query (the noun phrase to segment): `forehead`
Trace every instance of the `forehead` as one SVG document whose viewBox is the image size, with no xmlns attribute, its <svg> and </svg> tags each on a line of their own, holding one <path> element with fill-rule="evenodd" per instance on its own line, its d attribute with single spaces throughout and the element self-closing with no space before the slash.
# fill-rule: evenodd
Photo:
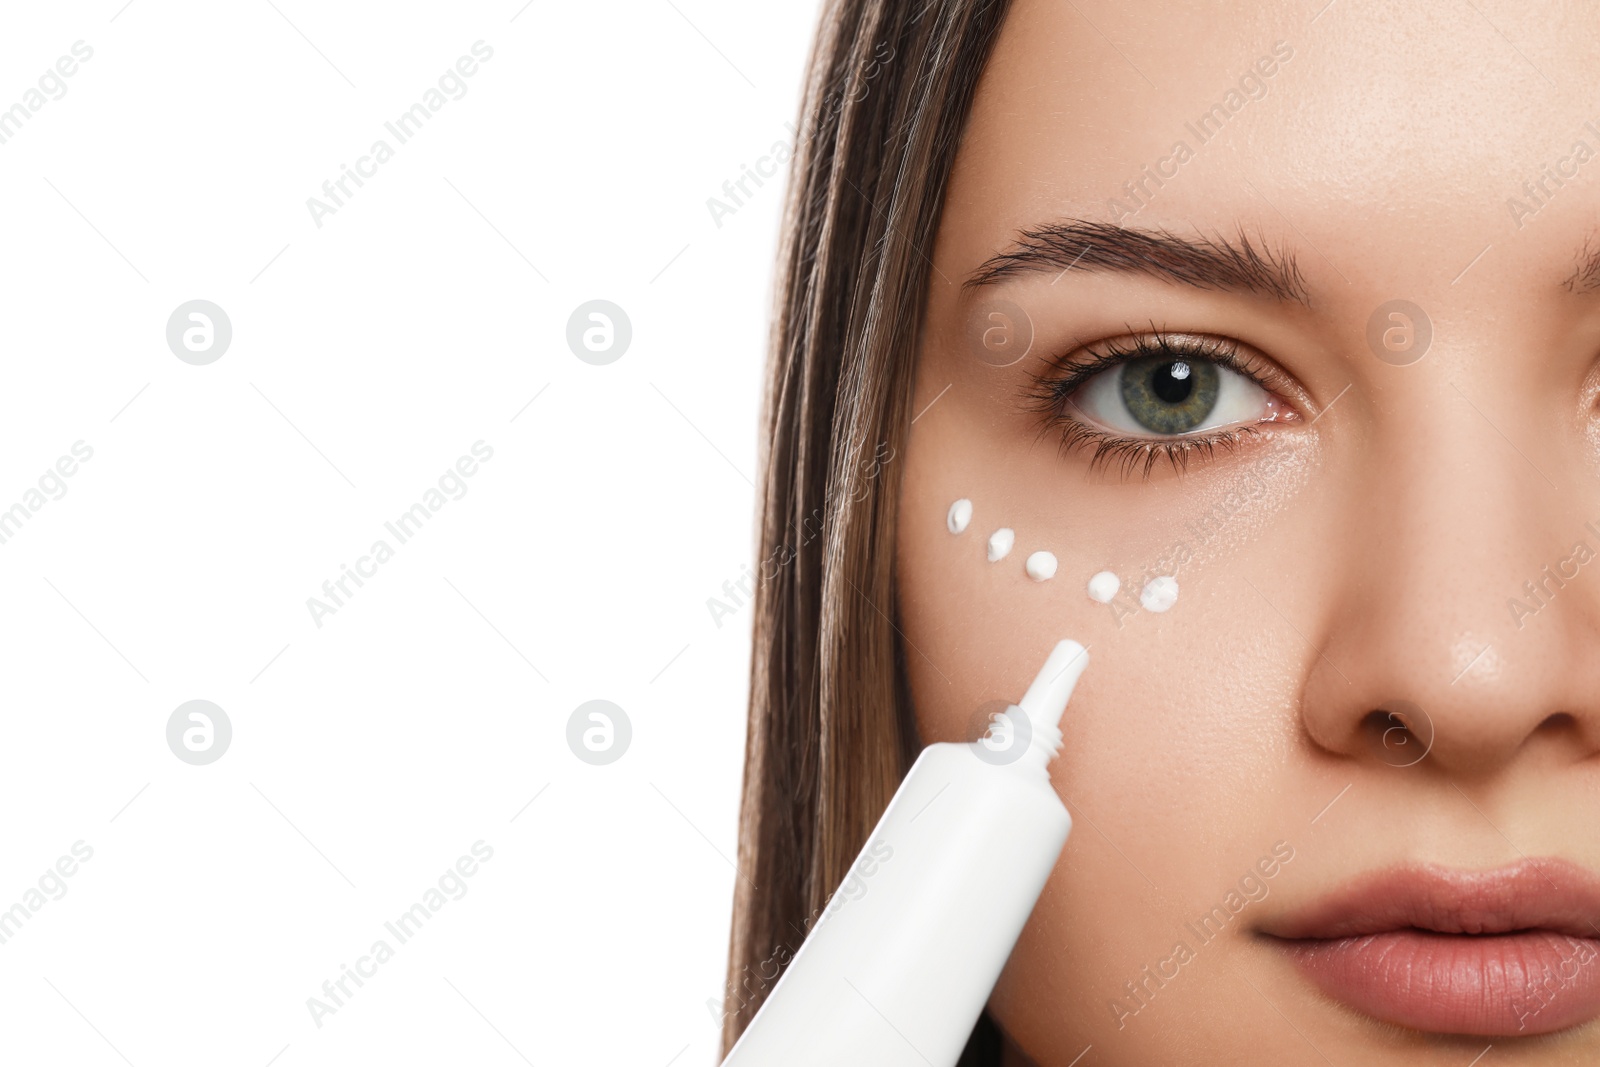
<svg viewBox="0 0 1600 1067">
<path fill-rule="evenodd" d="M 1465 268 L 1479 286 L 1554 287 L 1573 272 L 1600 209 L 1600 93 L 1596 93 L 1600 19 L 1558 6 L 1532 17 L 1525 7 L 1470 3 L 1391 5 L 1348 0 L 1277 5 L 1206 2 L 1178 4 L 1116 0 L 1015 0 L 984 76 L 951 182 L 946 218 L 957 217 L 951 264 L 965 273 L 1026 227 L 1065 217 L 1187 231 L 1234 233 L 1242 223 L 1293 249 L 1314 286 L 1343 288 L 1360 301 L 1399 285 L 1409 292 L 1459 293 Z"/>
</svg>

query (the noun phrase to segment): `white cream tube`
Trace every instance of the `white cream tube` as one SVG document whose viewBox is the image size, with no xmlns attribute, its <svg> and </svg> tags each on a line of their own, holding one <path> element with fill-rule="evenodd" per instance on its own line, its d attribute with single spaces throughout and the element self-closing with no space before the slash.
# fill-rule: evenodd
<svg viewBox="0 0 1600 1067">
<path fill-rule="evenodd" d="M 1057 645 L 1019 704 L 997 718 L 986 739 L 971 743 L 935 743 L 922 750 L 842 884 L 725 1062 L 724 1067 L 814 1067 L 819 1064 L 882 1067 L 949 1067 L 955 1064 L 1067 839 L 1072 820 L 1049 780 L 1047 765 L 1060 747 L 1059 719 L 1088 658 L 1080 644 L 1065 639 Z"/>
</svg>

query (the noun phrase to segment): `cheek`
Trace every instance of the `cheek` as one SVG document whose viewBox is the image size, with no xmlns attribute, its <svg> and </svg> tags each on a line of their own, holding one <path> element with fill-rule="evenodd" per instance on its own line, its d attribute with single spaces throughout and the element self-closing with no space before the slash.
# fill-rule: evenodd
<svg viewBox="0 0 1600 1067">
<path fill-rule="evenodd" d="M 1328 518 L 1314 494 L 1298 497 L 1316 465 L 1314 452 L 1287 446 L 1188 477 L 1143 483 L 1085 479 L 1081 460 L 1059 457 L 1048 443 L 1009 442 L 978 414 L 968 419 L 957 401 L 938 420 L 919 423 L 907 448 L 897 541 L 899 620 L 919 731 L 923 743 L 976 737 L 983 706 L 1016 700 L 1055 641 L 1069 636 L 1090 647 L 1091 661 L 1063 721 L 1064 749 L 1051 766 L 1052 780 L 1074 817 L 1075 829 L 993 997 L 996 1018 L 1027 1046 L 1069 1063 L 1090 1040 L 1161 1059 L 1163 1019 L 1141 1020 L 1141 1034 L 1118 1028 L 1108 1005 L 1144 967 L 1170 956 L 1189 912 L 1198 914 L 1249 871 L 1261 847 L 1288 832 L 1259 799 L 1265 791 L 1284 798 L 1283 811 L 1314 810 L 1321 786 L 1302 800 L 1284 778 L 1300 739 L 1295 703 L 1315 654 L 1261 596 L 1287 597 L 1285 579 L 1298 584 L 1301 607 L 1328 591 L 1302 554 Z M 1224 969 L 1209 958 L 1164 992 L 1166 1020 L 1234 996 Z M 1144 577 L 1175 573 L 1181 595 L 1164 613 L 1139 605 Z M 1037 548 L 1055 552 L 1060 568 L 1049 582 L 1030 581 L 1023 562 Z M 1109 605 L 1088 596 L 1088 579 L 1107 568 L 1121 577 L 1121 592 Z M 1015 546 L 999 563 L 987 561 L 986 539 L 999 526 L 1015 530 Z M 972 519 L 958 536 L 945 523 L 951 502 L 971 499 Z M 1239 1036 L 1220 1027 L 1207 1038 L 1224 1049 Z"/>
<path fill-rule="evenodd" d="M 1231 678 L 1249 670 L 1249 651 L 1223 647 L 1219 627 L 1247 630 L 1266 610 L 1250 587 L 1269 587 L 1282 566 L 1269 560 L 1274 545 L 1305 543 L 1270 531 L 1307 482 L 1315 460 L 1313 449 L 1289 443 L 1265 445 L 1250 457 L 1182 480 L 1158 473 L 1149 483 L 1086 476 L 1083 457 L 1059 457 L 1051 441 L 996 424 L 985 407 L 970 411 L 963 397 L 953 395 L 914 429 L 906 454 L 897 530 L 898 620 L 922 741 L 970 740 L 973 717 L 984 705 L 1015 700 L 1056 641 L 1070 636 L 1095 650 L 1086 683 L 1099 700 L 1131 699 L 1184 703 L 1201 683 L 1220 693 L 1231 675 L 1217 676 L 1220 663 L 1233 663 Z M 1091 578 L 1115 574 L 1116 592 L 1107 603 L 1090 597 Z M 952 503 L 970 500 L 971 516 L 961 533 L 952 533 L 947 522 Z M 1048 552 L 1056 564 L 1052 578 L 1030 578 L 1029 559 Z M 1010 531 L 1011 546 L 1001 559 L 990 562 L 989 541 L 997 531 Z M 1089 717 L 1080 696 L 1069 719 Z"/>
<path fill-rule="evenodd" d="M 1058 792 L 1085 815 L 1067 848 L 1100 850 L 1102 863 L 1126 876 L 1134 871 L 1098 833 L 1103 830 L 1157 884 L 1183 884 L 1206 865 L 1195 842 L 1214 840 L 1222 824 L 1250 825 L 1262 788 L 1282 775 L 1302 738 L 1296 703 L 1317 654 L 1262 596 L 1294 599 L 1296 615 L 1317 598 L 1316 587 L 1288 592 L 1283 576 L 1303 577 L 1308 569 L 1299 547 L 1315 542 L 1316 513 L 1283 510 L 1285 479 L 1253 497 L 1225 477 L 1167 497 L 1180 519 L 1162 523 L 1138 497 L 1148 490 L 1137 485 L 1094 486 L 1046 450 L 1050 474 L 1016 478 L 1004 468 L 986 469 L 989 456 L 981 441 L 953 447 L 931 438 L 909 450 L 899 535 L 900 629 L 921 742 L 973 740 L 990 711 L 1017 700 L 1055 642 L 1070 637 L 1089 647 L 1090 663 L 1062 722 L 1063 748 L 1049 769 Z M 1177 577 L 1178 599 L 1164 612 L 1140 604 L 1145 571 Z M 1044 583 L 1030 580 L 1023 567 L 1027 553 L 1047 547 L 1060 557 L 1057 575 Z M 1016 545 L 1006 558 L 990 564 L 984 548 L 988 533 L 1000 525 L 1016 529 Z M 1088 580 L 1103 569 L 1121 576 L 1121 592 L 1107 605 L 1090 599 Z M 959 496 L 973 500 L 973 519 L 963 534 L 951 535 L 944 514 Z M 1105 503 L 1080 505 L 1081 498 L 1114 490 L 1124 495 L 1123 514 Z M 1215 529 L 1187 532 L 1198 514 L 1212 514 Z M 1148 889 L 1142 876 L 1117 891 Z M 1236 881 L 1238 870 L 1219 869 L 1220 881 Z M 1240 834 L 1252 848 L 1265 831 Z M 1232 495 L 1226 515 L 1213 507 Z"/>
</svg>

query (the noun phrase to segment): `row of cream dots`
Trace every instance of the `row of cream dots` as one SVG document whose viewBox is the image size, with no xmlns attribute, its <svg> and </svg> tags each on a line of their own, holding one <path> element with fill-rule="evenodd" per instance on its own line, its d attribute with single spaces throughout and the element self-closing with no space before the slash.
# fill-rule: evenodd
<svg viewBox="0 0 1600 1067">
<path fill-rule="evenodd" d="M 1141 607 L 1152 612 L 1164 612 L 1175 604 L 1178 594 L 1178 584 L 1173 576 L 1159 576 L 1147 582 L 1140 596 Z M 1107 570 L 1095 574 L 1088 580 L 1087 591 L 1090 598 L 1102 604 L 1109 603 L 1119 593 L 1121 582 L 1116 574 Z M 1053 553 L 1043 550 L 1034 552 L 1027 557 L 1024 568 L 1028 576 L 1037 583 L 1054 578 L 1059 562 Z M 1011 528 L 1003 527 L 992 532 L 987 543 L 987 559 L 992 563 L 1005 558 L 1015 545 L 1015 533 Z M 954 536 L 964 533 L 972 520 L 973 507 L 970 499 L 962 498 L 952 504 L 947 514 L 947 527 Z"/>
</svg>

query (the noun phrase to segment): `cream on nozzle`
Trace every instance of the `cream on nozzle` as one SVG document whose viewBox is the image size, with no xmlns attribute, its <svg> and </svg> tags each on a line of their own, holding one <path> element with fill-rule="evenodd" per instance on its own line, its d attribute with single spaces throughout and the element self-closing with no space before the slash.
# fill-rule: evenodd
<svg viewBox="0 0 1600 1067">
<path fill-rule="evenodd" d="M 1035 727 L 1057 727 L 1078 680 L 1088 662 L 1087 650 L 1075 640 L 1066 639 L 1059 641 L 1019 703 Z"/>
</svg>

